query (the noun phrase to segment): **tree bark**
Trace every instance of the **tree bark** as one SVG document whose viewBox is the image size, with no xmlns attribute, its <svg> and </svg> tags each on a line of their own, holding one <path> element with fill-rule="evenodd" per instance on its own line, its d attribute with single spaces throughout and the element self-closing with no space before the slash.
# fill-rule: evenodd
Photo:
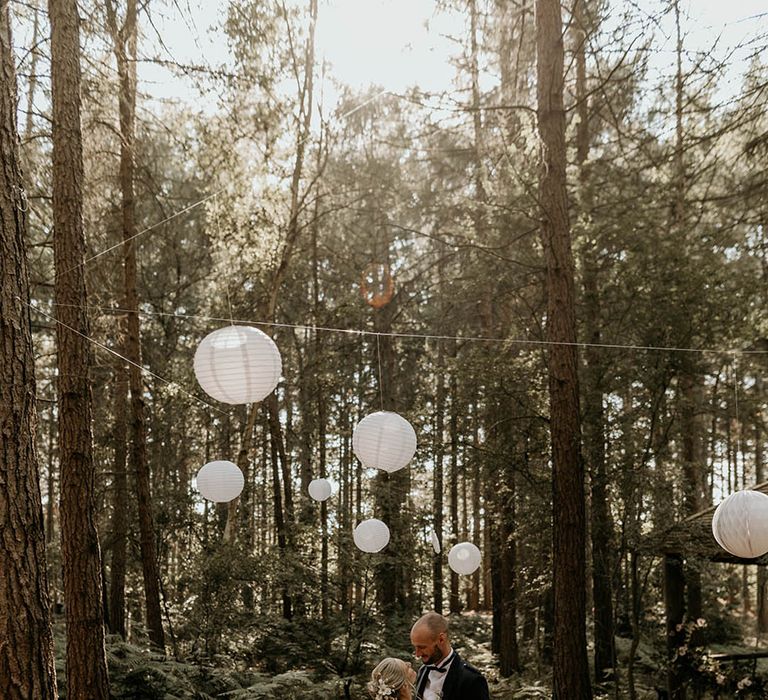
<svg viewBox="0 0 768 700">
<path fill-rule="evenodd" d="M 543 150 L 539 184 L 539 202 L 542 209 L 541 236 L 546 268 L 547 314 L 547 339 L 551 343 L 548 355 L 551 442 L 552 446 L 554 630 L 554 696 L 562 700 L 579 700 L 592 697 L 587 659 L 585 611 L 585 510 L 578 386 L 574 292 L 574 278 L 566 188 L 565 115 L 563 105 L 563 67 L 564 51 L 560 3 L 556 0 L 536 0 L 538 130 Z"/>
<path fill-rule="evenodd" d="M 125 587 L 128 523 L 127 505 L 128 493 L 126 468 L 127 464 L 127 415 L 128 381 L 127 370 L 119 361 L 114 368 L 114 461 L 112 533 L 111 575 L 110 584 L 110 616 L 109 627 L 111 632 L 126 638 L 125 615 Z"/>
<path fill-rule="evenodd" d="M 75 0 L 50 0 L 52 113 L 53 119 L 53 207 L 57 351 L 58 365 L 59 447 L 61 473 L 61 522 L 64 589 L 67 629 L 67 697 L 76 700 L 109 697 L 109 688 L 104 641 L 101 553 L 95 523 L 95 472 L 92 451 L 92 403 L 89 379 L 90 355 L 87 298 L 83 265 L 85 249 L 82 208 L 83 163 L 80 112 L 79 17 Z"/>
<path fill-rule="evenodd" d="M 763 482 L 765 478 L 764 453 L 764 425 L 761 405 L 764 383 L 762 375 L 762 367 L 757 366 L 754 390 L 756 404 L 753 419 L 754 442 L 755 482 L 758 484 Z M 759 635 L 768 632 L 768 574 L 764 565 L 758 565 L 757 570 L 757 627 Z"/>
<path fill-rule="evenodd" d="M 451 546 L 458 544 L 460 535 L 459 528 L 459 500 L 458 485 L 459 477 L 458 454 L 458 385 L 456 374 L 452 372 L 450 384 L 451 407 L 449 419 L 449 427 L 451 450 L 449 491 L 449 506 L 451 526 Z M 450 613 L 457 613 L 461 611 L 461 606 L 459 586 L 459 575 L 451 569 L 450 576 L 449 609 Z M 457 357 L 457 343 L 452 340 L 454 362 Z"/>
<path fill-rule="evenodd" d="M 136 224 L 134 182 L 137 22 L 136 0 L 127 0 L 125 20 L 119 28 L 114 2 L 107 0 L 107 13 L 118 70 L 120 84 L 119 107 L 121 143 L 120 152 L 120 177 L 124 250 L 125 334 L 125 357 L 130 361 L 129 370 L 131 445 L 130 460 L 136 481 L 142 566 L 145 594 L 147 626 L 151 643 L 159 650 L 164 651 L 165 642 L 160 601 L 160 576 L 155 545 L 155 533 L 150 480 L 150 469 L 147 456 L 146 411 L 142 373 L 140 328 L 138 310 L 137 269 L 135 244 Z"/>
<path fill-rule="evenodd" d="M 373 490 L 377 517 L 384 521 L 390 528 L 391 542 L 378 559 L 376 567 L 376 583 L 379 604 L 388 621 L 393 619 L 393 614 L 408 614 L 412 599 L 411 580 L 409 563 L 400 556 L 400 552 L 413 551 L 413 544 L 406 511 L 407 505 L 406 495 L 410 489 L 410 470 L 402 469 L 392 473 L 381 472 L 375 476 Z M 397 411 L 396 390 L 398 383 L 394 350 L 391 336 L 383 335 L 376 338 L 380 370 L 379 383 L 379 394 L 382 405 L 381 410 Z M 391 332 L 393 319 L 397 312 L 397 294 L 390 303 L 379 309 L 374 309 L 374 328 L 376 332 L 385 334 Z M 375 363 L 377 358 L 371 358 Z"/>
<path fill-rule="evenodd" d="M 443 571 L 442 567 L 443 557 L 442 551 L 443 535 L 443 501 L 444 479 L 444 458 L 445 454 L 444 437 L 445 385 L 444 368 L 444 359 L 443 340 L 437 340 L 438 344 L 435 409 L 435 430 L 433 452 L 434 456 L 433 499 L 432 509 L 433 513 L 433 532 L 441 544 L 441 552 L 433 552 L 432 563 L 433 610 L 441 614 L 443 610 Z M 442 263 L 439 267 L 441 288 L 443 280 L 443 268 Z"/>
<path fill-rule="evenodd" d="M 28 699 L 54 700 L 57 695 L 46 564 L 45 532 L 41 499 L 35 437 L 36 427 L 36 388 L 29 305 L 29 283 L 25 241 L 26 231 L 25 202 L 19 162 L 16 110 L 17 88 L 8 3 L 4 0 L 0 4 L 0 146 L 3 166 L 0 170 L 0 421 L 3 436 L 0 444 L 0 565 L 0 696 L 9 700 Z"/>
<path fill-rule="evenodd" d="M 606 366 L 596 345 L 602 342 L 600 326 L 601 302 L 598 275 L 598 254 L 595 231 L 586 231 L 582 264 L 583 274 L 585 325 L 587 342 L 591 344 L 585 351 L 585 377 L 584 442 L 591 487 L 590 527 L 592 551 L 592 573 L 594 624 L 594 666 L 595 678 L 598 683 L 609 680 L 613 677 L 616 664 L 614 633 L 613 595 L 611 579 L 613 569 L 612 554 L 613 527 L 608 498 L 605 446 L 605 413 L 603 407 L 603 378 Z M 578 123 L 576 135 L 579 172 L 579 208 L 584 221 L 590 221 L 592 217 L 588 161 L 590 146 L 589 111 L 586 70 L 587 17 L 583 10 L 585 0 L 576 0 L 574 11 L 575 29 L 574 34 L 576 58 L 576 90 Z"/>
</svg>

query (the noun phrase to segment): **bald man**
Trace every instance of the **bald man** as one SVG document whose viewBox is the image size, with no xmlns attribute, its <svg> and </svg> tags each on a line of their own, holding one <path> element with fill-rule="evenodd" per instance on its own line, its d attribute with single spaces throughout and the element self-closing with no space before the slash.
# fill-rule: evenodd
<svg viewBox="0 0 768 700">
<path fill-rule="evenodd" d="M 479 671 L 461 659 L 451 646 L 448 633 L 448 624 L 445 618 L 437 613 L 431 611 L 419 618 L 413 626 L 410 634 L 415 656 L 419 657 L 424 664 L 419 671 L 416 681 L 416 697 L 420 700 L 489 700 L 489 692 L 486 680 Z"/>
</svg>

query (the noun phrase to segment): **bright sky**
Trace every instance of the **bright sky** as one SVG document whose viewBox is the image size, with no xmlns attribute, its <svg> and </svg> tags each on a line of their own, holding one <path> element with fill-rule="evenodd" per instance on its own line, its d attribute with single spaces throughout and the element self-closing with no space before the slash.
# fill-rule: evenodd
<svg viewBox="0 0 768 700">
<path fill-rule="evenodd" d="M 373 84 L 394 92 L 401 92 L 414 84 L 428 91 L 450 90 L 455 72 L 449 58 L 460 48 L 454 39 L 466 37 L 465 18 L 459 13 L 437 12 L 435 0 L 320 0 L 319 16 L 316 41 L 318 59 L 325 58 L 331 65 L 331 73 L 338 81 L 359 89 Z M 765 0 L 689 0 L 682 5 L 685 14 L 686 46 L 689 50 L 702 50 L 710 47 L 719 34 L 720 53 L 750 37 L 768 32 L 768 7 Z M 214 28 L 223 15 L 227 3 L 192 0 L 185 4 L 193 23 L 181 21 L 177 15 L 155 16 L 155 22 L 173 58 L 179 62 L 221 64 L 227 61 L 226 41 Z M 184 80 L 159 67 L 144 64 L 139 70 L 144 89 L 159 96 L 198 101 Z M 653 63 L 657 74 L 664 75 L 674 58 L 674 26 L 671 12 L 657 26 L 656 48 L 660 50 Z M 638 12 L 657 15 L 668 5 L 668 0 L 636 0 Z M 737 53 L 730 91 L 738 91 L 739 74 L 748 54 L 748 48 Z M 168 56 L 158 47 L 144 46 L 145 55 Z M 336 100 L 333 88 L 326 83 L 325 92 L 328 107 Z M 306 0 L 290 0 L 295 4 Z M 622 4 L 613 0 L 614 7 Z"/>
<path fill-rule="evenodd" d="M 330 63 L 330 72 L 337 81 L 362 91 L 372 84 L 394 92 L 402 92 L 416 83 L 425 90 L 441 91 L 450 88 L 454 71 L 449 62 L 450 54 L 457 48 L 448 35 L 461 36 L 465 33 L 461 16 L 435 12 L 435 0 L 320 0 L 316 37 L 316 58 Z M 174 60 L 183 63 L 207 63 L 214 66 L 226 62 L 228 57 L 224 38 L 214 26 L 223 16 L 226 4 L 195 0 L 186 5 L 192 13 L 192 25 L 173 15 L 155 16 L 155 24 Z M 159 65 L 142 64 L 138 72 L 145 90 L 163 98 L 191 99 L 187 83 Z M 168 55 L 154 39 L 154 32 L 147 32 L 152 47 L 143 46 L 143 54 L 169 59 Z M 336 94 L 334 88 L 325 84 L 326 100 L 333 104 Z M 295 5 L 302 0 L 291 0 Z"/>
<path fill-rule="evenodd" d="M 465 18 L 459 13 L 437 12 L 435 0 L 321 0 L 316 38 L 317 58 L 326 60 L 335 79 L 360 91 L 371 85 L 380 85 L 389 91 L 401 93 L 415 84 L 424 90 L 438 92 L 451 89 L 455 72 L 450 60 L 459 48 L 455 38 L 465 39 L 467 30 Z M 768 10 L 765 0 L 740 0 L 730 3 L 719 0 L 690 0 L 683 4 L 686 48 L 691 51 L 707 50 L 719 35 L 718 49 L 721 55 L 745 40 L 768 32 Z M 156 23 L 173 57 L 180 62 L 219 64 L 228 61 L 225 40 L 215 27 L 227 4 L 198 1 L 187 4 L 192 17 L 192 24 L 183 24 L 177 16 L 156 19 Z M 186 83 L 160 67 L 144 65 L 139 72 L 145 88 L 153 94 L 190 100 L 190 90 Z M 653 67 L 659 79 L 671 69 L 675 45 L 673 14 L 668 12 L 656 28 L 658 54 L 653 58 Z M 752 47 L 746 46 L 733 56 L 733 67 L 727 78 L 731 85 L 723 85 L 724 99 L 738 92 L 741 73 Z M 648 15 L 660 15 L 669 0 L 639 0 L 635 6 Z M 327 108 L 336 102 L 336 90 L 327 82 L 324 89 Z M 614 0 L 614 7 L 622 4 Z"/>
</svg>

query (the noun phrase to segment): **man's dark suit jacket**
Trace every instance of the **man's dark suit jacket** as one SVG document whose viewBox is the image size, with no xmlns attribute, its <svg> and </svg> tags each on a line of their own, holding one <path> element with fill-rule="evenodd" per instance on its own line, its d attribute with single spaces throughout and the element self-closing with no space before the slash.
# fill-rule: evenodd
<svg viewBox="0 0 768 700">
<path fill-rule="evenodd" d="M 442 690 L 442 700 L 489 700 L 489 692 L 487 682 L 480 671 L 461 659 L 458 654 L 454 652 L 454 657 L 449 666 Z M 419 671 L 416 681 L 417 700 L 422 700 L 429 672 L 425 664 Z"/>
</svg>

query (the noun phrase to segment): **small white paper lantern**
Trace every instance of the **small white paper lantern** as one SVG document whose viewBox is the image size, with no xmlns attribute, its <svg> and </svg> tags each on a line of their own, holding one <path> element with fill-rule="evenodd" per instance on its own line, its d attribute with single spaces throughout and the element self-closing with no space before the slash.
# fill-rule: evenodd
<svg viewBox="0 0 768 700">
<path fill-rule="evenodd" d="M 353 539 L 355 544 L 360 550 L 370 553 L 375 553 L 380 551 L 389 543 L 390 537 L 390 531 L 387 525 L 383 521 L 373 518 L 359 522 L 353 533 Z"/>
<path fill-rule="evenodd" d="M 431 542 L 434 552 L 438 555 L 441 551 L 441 545 L 436 533 L 433 529 L 431 532 Z"/>
<path fill-rule="evenodd" d="M 228 502 L 240 495 L 244 486 L 244 476 L 239 467 L 230 461 L 220 460 L 205 464 L 199 471 L 196 478 L 197 489 L 204 498 L 214 502 Z"/>
<path fill-rule="evenodd" d="M 477 546 L 469 542 L 463 542 L 457 544 L 450 549 L 448 557 L 448 562 L 451 569 L 458 574 L 463 575 L 470 575 L 480 566 L 481 560 L 481 553 Z"/>
<path fill-rule="evenodd" d="M 378 468 L 391 473 L 403 468 L 414 456 L 417 445 L 416 434 L 410 423 L 396 412 L 380 411 L 368 415 L 359 422 L 353 431 L 353 451 L 364 466 Z"/>
<path fill-rule="evenodd" d="M 201 341 L 194 355 L 194 372 L 203 390 L 213 398 L 228 404 L 241 404 L 260 401 L 274 390 L 280 378 L 282 367 L 280 352 L 272 339 L 257 328 L 233 325 L 212 332 Z"/>
<path fill-rule="evenodd" d="M 712 529 L 714 537 L 721 547 L 735 556 L 749 559 L 761 556 L 768 552 L 768 495 L 752 490 L 741 490 L 730 495 L 718 505 L 712 520 Z"/>
<path fill-rule="evenodd" d="M 321 502 L 326 500 L 332 495 L 332 487 L 330 482 L 324 478 L 313 479 L 309 484 L 308 489 L 310 497 L 315 500 Z"/>
</svg>

